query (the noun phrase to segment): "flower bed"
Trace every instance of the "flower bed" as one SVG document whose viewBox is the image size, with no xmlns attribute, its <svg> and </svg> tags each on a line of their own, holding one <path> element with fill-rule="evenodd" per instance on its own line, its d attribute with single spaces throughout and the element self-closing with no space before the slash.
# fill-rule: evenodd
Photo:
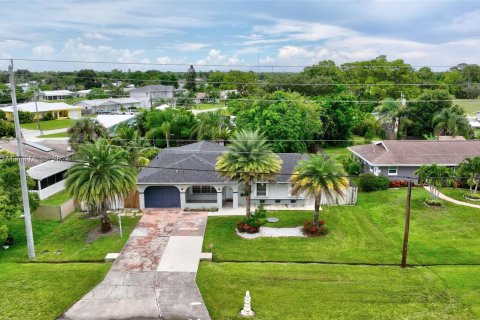
<svg viewBox="0 0 480 320">
<path fill-rule="evenodd" d="M 468 193 L 469 194 L 464 194 L 464 197 L 467 199 L 474 201 L 480 201 L 480 194 L 476 194 Z"/>
<path fill-rule="evenodd" d="M 325 226 L 324 227 L 325 223 L 324 219 L 319 221 L 319 227 L 315 226 L 313 221 L 305 221 L 303 227 L 304 234 L 305 233 L 309 235 L 325 235 L 327 232 L 327 230 Z"/>
<path fill-rule="evenodd" d="M 394 188 L 407 187 L 408 185 L 408 181 L 406 180 L 392 180 L 389 185 L 389 188 Z"/>
<path fill-rule="evenodd" d="M 425 205 L 432 207 L 442 207 L 444 206 L 444 202 L 440 200 L 436 199 L 438 200 L 430 199 L 426 199 L 424 202 Z"/>
</svg>

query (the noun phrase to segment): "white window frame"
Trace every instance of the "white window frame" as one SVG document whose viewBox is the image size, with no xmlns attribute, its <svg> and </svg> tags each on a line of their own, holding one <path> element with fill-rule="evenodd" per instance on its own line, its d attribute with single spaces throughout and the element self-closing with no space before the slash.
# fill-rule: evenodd
<svg viewBox="0 0 480 320">
<path fill-rule="evenodd" d="M 212 186 L 206 185 L 208 186 L 202 185 L 194 185 L 196 186 L 191 186 L 190 190 L 190 194 L 200 195 L 211 194 L 216 194 L 217 192 L 216 188 Z M 196 192 L 193 190 L 197 188 L 200 188 L 200 192 Z M 210 188 L 210 191 L 206 192 L 203 189 L 206 188 Z M 213 190 L 214 192 L 211 191 Z"/>
<path fill-rule="evenodd" d="M 398 174 L 398 166 L 389 166 L 387 170 L 388 174 L 388 176 L 397 176 Z M 393 173 L 389 172 L 392 170 L 395 169 L 395 172 Z"/>
<path fill-rule="evenodd" d="M 261 197 L 263 198 L 268 197 L 268 183 L 266 182 L 257 182 L 255 185 L 255 193 L 256 197 Z M 265 186 L 265 195 L 259 195 L 258 192 L 258 185 L 260 184 L 264 184 Z"/>
</svg>

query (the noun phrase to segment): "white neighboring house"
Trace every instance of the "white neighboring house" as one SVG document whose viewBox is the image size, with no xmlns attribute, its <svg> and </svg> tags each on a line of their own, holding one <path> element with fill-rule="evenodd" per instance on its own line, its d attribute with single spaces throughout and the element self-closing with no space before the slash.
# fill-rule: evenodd
<svg viewBox="0 0 480 320">
<path fill-rule="evenodd" d="M 119 125 L 123 123 L 130 124 L 131 124 L 136 121 L 135 120 L 135 115 L 134 115 L 128 114 L 130 115 L 99 115 L 95 118 L 98 123 L 105 127 L 108 131 L 113 132 L 114 132 Z"/>
<path fill-rule="evenodd" d="M 19 111 L 30 112 L 34 114 L 34 119 L 43 118 L 47 113 L 51 113 L 57 118 L 62 118 L 79 119 L 81 116 L 81 108 L 77 106 L 73 106 L 62 102 L 52 103 L 42 102 L 40 101 L 36 103 L 34 102 L 23 103 L 17 105 Z M 13 121 L 13 107 L 9 106 L 2 109 L 6 114 L 6 118 Z"/>
<path fill-rule="evenodd" d="M 154 100 L 161 98 L 166 99 L 173 99 L 174 95 L 174 86 L 156 85 L 149 85 L 143 87 L 135 88 L 128 91 L 131 98 L 136 99 L 141 101 L 142 106 L 146 108 L 150 108 L 153 106 Z"/>
<path fill-rule="evenodd" d="M 91 91 L 91 89 L 86 89 L 88 90 L 80 90 L 76 92 L 77 96 L 77 97 L 82 98 L 86 98 L 87 96 Z"/>
<path fill-rule="evenodd" d="M 75 92 L 73 92 L 69 90 L 50 90 L 52 91 L 44 90 L 46 91 L 41 91 L 39 95 L 39 100 L 62 100 L 72 98 L 76 96 Z"/>
<path fill-rule="evenodd" d="M 229 181 L 219 176 L 215 169 L 217 158 L 228 149 L 219 144 L 203 141 L 179 147 L 163 149 L 138 175 L 137 186 L 139 197 L 140 208 L 176 208 L 189 209 L 212 208 L 231 208 L 235 209 L 245 204 L 245 198 L 242 192 L 242 186 L 233 181 Z M 289 179 L 298 161 L 306 158 L 306 156 L 298 153 L 279 153 L 278 155 L 282 161 L 281 173 L 274 182 L 259 181 L 252 186 L 252 206 L 262 203 L 266 206 L 305 207 L 313 207 L 312 201 L 301 195 L 295 196 L 291 194 L 291 186 Z M 351 204 L 356 202 L 356 188 L 349 187 L 344 197 L 338 196 L 332 203 L 324 196 L 321 204 Z"/>
<path fill-rule="evenodd" d="M 74 164 L 73 162 L 57 161 L 50 161 L 39 164 L 27 170 L 28 177 L 29 176 L 36 181 L 36 187 L 32 191 L 38 193 L 41 200 L 45 199 L 65 189 L 65 174 L 68 169 Z"/>
<path fill-rule="evenodd" d="M 219 92 L 220 99 L 224 100 L 228 98 L 228 95 L 233 94 L 238 94 L 238 91 L 236 90 L 223 90 Z"/>
<path fill-rule="evenodd" d="M 114 113 L 121 112 L 122 109 L 128 110 L 132 110 L 142 106 L 140 101 L 136 99 L 128 98 L 112 98 L 108 99 L 104 99 L 84 100 L 76 104 L 76 106 L 81 107 L 83 114 Z"/>
</svg>

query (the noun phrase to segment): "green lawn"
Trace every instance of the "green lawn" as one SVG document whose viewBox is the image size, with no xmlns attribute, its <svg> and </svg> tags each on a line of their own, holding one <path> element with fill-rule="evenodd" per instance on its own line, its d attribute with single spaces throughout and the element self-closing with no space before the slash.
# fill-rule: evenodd
<svg viewBox="0 0 480 320">
<path fill-rule="evenodd" d="M 326 221 L 329 232 L 326 236 L 315 238 L 264 238 L 247 240 L 237 236 L 234 231 L 235 223 L 240 217 L 209 217 L 204 244 L 204 251 L 212 251 L 214 262 L 232 261 L 323 262 L 350 263 L 400 264 L 404 225 L 406 189 L 390 190 L 371 193 L 359 193 L 357 206 L 324 207 L 320 217 Z M 480 231 L 480 215 L 478 209 L 459 206 L 447 203 L 445 208 L 429 208 L 422 202 L 430 195 L 423 188 L 413 189 L 409 252 L 409 264 L 463 264 L 480 263 L 480 243 L 477 239 Z M 312 219 L 312 212 L 283 211 L 271 213 L 289 226 L 301 226 L 306 219 Z"/>
<path fill-rule="evenodd" d="M 225 104 L 193 104 L 192 107 L 193 110 L 200 110 L 215 109 L 219 108 L 226 107 Z"/>
<path fill-rule="evenodd" d="M 55 319 L 103 279 L 110 267 L 111 263 L 103 263 L 103 259 L 108 252 L 120 252 L 129 235 L 138 221 L 139 217 L 123 217 L 122 222 L 124 233 L 123 239 L 117 234 L 87 239 L 90 232 L 99 229 L 99 220 L 91 219 L 80 213 L 74 213 L 62 222 L 49 220 L 33 220 L 33 229 L 36 253 L 36 262 L 42 263 L 29 263 L 27 257 L 27 250 L 23 220 L 17 218 L 10 223 L 10 233 L 14 236 L 15 244 L 6 250 L 0 247 L 0 319 Z M 111 217 L 113 224 L 117 226 L 117 218 Z"/>
<path fill-rule="evenodd" d="M 470 193 L 469 189 L 457 188 L 441 188 L 441 192 L 446 195 L 454 199 L 465 202 L 480 205 L 480 200 L 478 201 L 468 199 L 464 197 L 464 195 Z"/>
<path fill-rule="evenodd" d="M 74 120 L 72 119 L 56 119 L 58 120 L 40 121 L 40 126 L 42 130 L 50 130 L 66 128 L 70 128 L 73 124 Z M 32 122 L 34 123 L 30 123 L 20 124 L 21 128 L 25 129 L 34 130 L 38 130 L 38 127 L 37 122 Z"/>
<path fill-rule="evenodd" d="M 244 319 L 236 315 L 241 308 L 245 291 L 249 289 L 252 297 L 252 308 L 256 313 L 255 319 L 426 319 L 478 319 L 480 315 L 480 283 L 478 279 L 479 266 L 461 267 L 422 267 L 402 269 L 397 267 L 386 267 L 304 264 L 238 263 L 216 263 L 202 262 L 197 277 L 197 282 L 213 319 Z"/>
<path fill-rule="evenodd" d="M 68 133 L 66 132 L 61 132 L 59 133 L 49 134 L 37 136 L 40 138 L 61 138 L 68 137 Z"/>
<path fill-rule="evenodd" d="M 71 198 L 64 189 L 63 191 L 60 192 L 49 197 L 49 198 L 40 201 L 42 205 L 47 205 L 56 206 L 60 205 L 64 203 Z"/>
<path fill-rule="evenodd" d="M 454 101 L 453 99 L 453 104 L 456 104 L 464 108 L 467 114 L 472 116 L 476 116 L 475 112 L 480 111 L 480 99 L 455 99 Z"/>
</svg>

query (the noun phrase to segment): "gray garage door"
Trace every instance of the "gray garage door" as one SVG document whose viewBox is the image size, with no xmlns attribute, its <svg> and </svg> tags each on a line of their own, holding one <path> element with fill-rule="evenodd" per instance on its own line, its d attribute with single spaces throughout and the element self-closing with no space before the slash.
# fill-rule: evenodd
<svg viewBox="0 0 480 320">
<path fill-rule="evenodd" d="M 175 187 L 169 186 L 157 186 L 155 187 L 150 187 L 146 188 L 144 193 L 145 195 L 145 208 L 180 208 L 180 194 L 179 190 Z"/>
</svg>

